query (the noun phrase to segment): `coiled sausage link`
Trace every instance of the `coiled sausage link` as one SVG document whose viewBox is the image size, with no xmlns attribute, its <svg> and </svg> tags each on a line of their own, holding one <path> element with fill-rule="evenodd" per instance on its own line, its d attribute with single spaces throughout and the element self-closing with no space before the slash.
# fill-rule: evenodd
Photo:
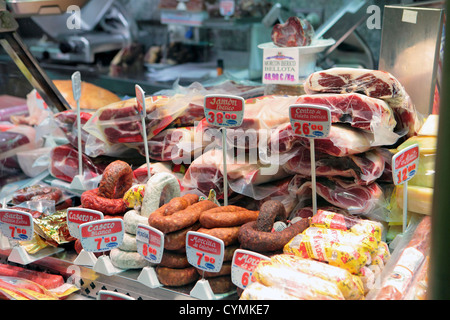
<svg viewBox="0 0 450 320">
<path fill-rule="evenodd" d="M 120 160 L 116 160 L 109 164 L 105 169 L 101 180 L 99 184 L 98 191 L 98 195 L 105 198 L 113 199 L 122 198 L 127 190 L 132 186 L 133 177 L 133 173 L 132 169 L 129 164 L 125 162 Z"/>
<path fill-rule="evenodd" d="M 249 222 L 241 226 L 239 230 L 238 237 L 241 247 L 258 252 L 268 252 L 280 250 L 295 236 L 305 230 L 309 225 L 309 219 L 303 219 L 293 224 L 281 231 L 275 232 L 271 232 L 275 219 L 280 216 L 281 220 L 286 220 L 286 213 L 284 207 L 281 202 L 274 200 L 269 200 L 262 205 L 260 209 L 260 213 L 257 220 Z"/>
</svg>

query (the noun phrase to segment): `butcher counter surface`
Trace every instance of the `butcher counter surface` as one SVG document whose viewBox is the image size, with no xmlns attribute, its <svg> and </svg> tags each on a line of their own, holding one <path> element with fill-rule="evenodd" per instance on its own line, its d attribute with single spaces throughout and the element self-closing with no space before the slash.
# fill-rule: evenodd
<svg viewBox="0 0 450 320">
<path fill-rule="evenodd" d="M 0 263 L 6 263 L 16 265 L 38 271 L 45 271 L 56 274 L 60 274 L 65 278 L 67 283 L 73 283 L 81 289 L 77 293 L 77 301 L 81 298 L 88 298 L 96 299 L 98 291 L 103 290 L 108 290 L 122 293 L 139 300 L 196 300 L 189 294 L 195 284 L 174 288 L 161 287 L 157 288 L 151 288 L 137 281 L 142 269 L 129 269 L 110 276 L 95 272 L 91 267 L 75 265 L 73 262 L 77 257 L 77 253 L 72 250 L 66 250 L 30 263 L 27 265 L 21 265 L 9 262 L 8 259 L 11 250 L 0 250 Z M 216 299 L 238 300 L 236 290 L 227 294 L 220 295 L 216 295 Z"/>
</svg>

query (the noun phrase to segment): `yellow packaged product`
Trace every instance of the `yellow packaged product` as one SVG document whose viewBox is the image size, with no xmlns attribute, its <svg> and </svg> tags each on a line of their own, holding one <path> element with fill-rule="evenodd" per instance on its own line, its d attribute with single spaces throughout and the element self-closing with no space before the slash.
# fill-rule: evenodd
<svg viewBox="0 0 450 320">
<path fill-rule="evenodd" d="M 261 261 L 255 269 L 253 275 L 256 281 L 266 286 L 278 288 L 283 290 L 283 292 L 303 300 L 344 300 L 344 297 L 336 284 L 332 282 L 324 280 L 318 277 L 297 271 L 289 267 L 278 264 L 274 264 L 270 261 Z"/>
<path fill-rule="evenodd" d="M 369 262 L 370 256 L 367 255 L 367 251 L 362 245 L 344 243 L 329 241 L 327 238 L 320 234 L 314 236 L 303 233 L 291 239 L 283 248 L 283 252 L 293 254 L 305 258 L 309 258 L 327 262 L 331 265 L 343 268 L 353 274 L 358 274 L 361 268 Z"/>
<path fill-rule="evenodd" d="M 383 233 L 383 227 L 381 223 L 375 221 L 364 219 L 359 218 L 354 216 L 343 214 L 333 212 L 319 209 L 316 214 L 312 217 L 311 222 L 311 226 L 316 227 L 320 227 L 348 231 L 352 232 L 356 234 L 362 234 L 371 235 L 375 238 L 377 242 L 381 241 L 382 231 Z"/>
<path fill-rule="evenodd" d="M 131 208 L 138 209 L 142 206 L 142 202 L 144 197 L 146 184 L 139 184 L 133 186 L 124 193 L 123 199 L 127 207 L 127 208 Z"/>
<path fill-rule="evenodd" d="M 310 259 L 306 259 L 290 254 L 280 254 L 271 257 L 270 260 L 275 264 L 280 264 L 291 268 L 297 271 L 305 273 L 335 283 L 338 287 L 346 300 L 359 300 L 364 298 L 364 289 L 363 284 L 358 276 L 353 275 L 348 271 L 342 268 L 330 265 L 326 263 Z"/>
<path fill-rule="evenodd" d="M 245 288 L 241 295 L 239 299 L 242 300 L 298 300 L 300 299 L 286 293 L 283 289 L 274 287 L 269 287 L 262 284 L 258 282 L 254 282 Z"/>
</svg>

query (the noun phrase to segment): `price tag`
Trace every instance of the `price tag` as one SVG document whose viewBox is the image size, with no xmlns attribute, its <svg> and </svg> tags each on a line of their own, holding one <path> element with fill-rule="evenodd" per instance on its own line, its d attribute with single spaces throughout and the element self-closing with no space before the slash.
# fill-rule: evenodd
<svg viewBox="0 0 450 320">
<path fill-rule="evenodd" d="M 200 270 L 211 272 L 220 272 L 223 263 L 224 249 L 224 243 L 221 239 L 202 233 L 193 231 L 189 231 L 186 236 L 186 254 L 189 263 Z"/>
<path fill-rule="evenodd" d="M 392 161 L 392 171 L 394 184 L 397 185 L 403 184 L 403 232 L 407 231 L 406 230 L 407 224 L 407 217 L 408 209 L 407 211 L 408 197 L 408 181 L 417 173 L 419 162 L 419 157 L 420 153 L 418 144 L 414 144 L 400 151 L 393 156 Z"/>
<path fill-rule="evenodd" d="M 322 106 L 306 105 L 302 105 L 291 105 L 289 109 L 290 122 L 295 135 L 308 138 L 323 138 L 329 135 L 331 124 L 331 113 L 329 108 Z"/>
<path fill-rule="evenodd" d="M 264 84 L 295 84 L 299 82 L 299 53 L 298 48 L 263 48 L 263 72 L 262 79 Z"/>
<path fill-rule="evenodd" d="M 153 227 L 141 224 L 138 224 L 136 234 L 137 247 L 137 251 L 147 260 L 151 262 L 156 264 L 160 262 L 162 258 L 164 250 L 164 234 L 159 230 Z"/>
<path fill-rule="evenodd" d="M 236 127 L 241 125 L 243 120 L 244 112 L 244 99 L 241 97 L 229 95 L 206 95 L 204 101 L 204 109 L 206 120 L 208 124 L 213 126 L 227 128 Z"/>
<path fill-rule="evenodd" d="M 97 300 L 135 300 L 135 299 L 125 294 L 117 292 L 106 290 L 100 290 L 97 295 Z"/>
<path fill-rule="evenodd" d="M 291 105 L 289 109 L 289 115 L 292 129 L 294 134 L 306 138 L 308 138 L 310 146 L 311 177 L 312 187 L 313 215 L 315 215 L 317 211 L 316 175 L 315 168 L 316 165 L 315 160 L 315 147 L 314 138 L 324 138 L 328 136 L 331 128 L 331 113 L 329 107 L 303 104 L 298 104 L 296 105 Z"/>
<path fill-rule="evenodd" d="M 408 181 L 417 173 L 419 162 L 419 157 L 420 153 L 418 144 L 414 144 L 400 151 L 393 156 L 392 161 L 392 171 L 394 184 L 397 185 L 402 184 Z"/>
<path fill-rule="evenodd" d="M 84 250 L 88 252 L 99 252 L 108 251 L 117 247 L 120 246 L 123 241 L 124 233 L 124 227 L 123 220 L 119 218 L 114 218 L 108 219 L 87 222 L 80 225 L 81 243 Z"/>
<path fill-rule="evenodd" d="M 79 226 L 84 223 L 94 221 L 101 220 L 105 217 L 102 212 L 95 210 L 83 208 L 72 207 L 67 209 L 67 223 L 70 235 L 78 239 L 81 238 Z"/>
<path fill-rule="evenodd" d="M 269 257 L 250 251 L 241 249 L 237 249 L 234 253 L 232 261 L 231 279 L 234 284 L 242 289 L 244 289 L 249 285 L 254 282 L 252 276 L 254 270 L 258 264 L 262 260 L 269 260 Z"/>
<path fill-rule="evenodd" d="M 0 230 L 3 234 L 5 236 L 11 240 L 23 241 L 27 241 L 31 240 L 34 232 L 33 225 L 33 219 L 30 213 L 17 210 L 9 209 L 0 209 Z"/>
<path fill-rule="evenodd" d="M 221 15 L 225 17 L 229 17 L 233 15 L 235 11 L 235 1 L 233 0 L 220 0 L 219 9 Z"/>
<path fill-rule="evenodd" d="M 135 85 L 135 91 L 137 104 L 137 108 L 139 113 L 141 117 L 145 117 L 146 115 L 145 96 L 145 94 L 143 90 L 139 85 Z"/>
</svg>

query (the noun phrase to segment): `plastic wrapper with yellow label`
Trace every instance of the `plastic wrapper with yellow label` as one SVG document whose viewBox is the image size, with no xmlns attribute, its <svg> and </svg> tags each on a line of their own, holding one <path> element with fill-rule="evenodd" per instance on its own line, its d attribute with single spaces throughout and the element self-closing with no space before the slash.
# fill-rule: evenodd
<svg viewBox="0 0 450 320">
<path fill-rule="evenodd" d="M 139 184 L 133 186 L 124 193 L 123 199 L 125 203 L 128 208 L 140 209 L 142 205 L 142 202 L 144 197 L 146 185 L 144 184 Z"/>
<path fill-rule="evenodd" d="M 361 268 L 370 262 L 370 253 L 367 248 L 367 246 L 363 246 L 360 242 L 351 243 L 332 240 L 323 233 L 312 234 L 308 234 L 308 228 L 302 233 L 294 237 L 287 243 L 283 249 L 283 252 L 293 254 L 305 258 L 309 258 L 321 261 L 327 262 L 331 265 L 343 268 L 353 274 L 359 274 Z M 316 229 L 330 230 L 332 229 L 318 228 Z"/>
<path fill-rule="evenodd" d="M 320 227 L 348 231 L 361 235 L 370 235 L 374 237 L 377 242 L 380 242 L 383 230 L 383 227 L 381 223 L 374 221 L 360 218 L 350 215 L 338 213 L 322 210 L 318 210 L 316 214 L 312 217 L 311 222 L 311 226 L 316 227 Z"/>
<path fill-rule="evenodd" d="M 287 266 L 279 264 L 274 264 L 269 261 L 261 261 L 255 269 L 253 275 L 257 282 L 270 287 L 282 288 L 285 293 L 303 300 L 344 300 L 344 297 L 336 284 L 312 275 L 297 271 Z"/>
<path fill-rule="evenodd" d="M 290 254 L 280 254 L 271 257 L 270 260 L 274 265 L 281 265 L 286 266 L 300 272 L 321 278 L 321 279 L 329 281 L 336 284 L 346 300 L 359 300 L 364 298 L 364 289 L 363 284 L 358 276 L 352 275 L 351 273 L 344 269 L 330 265 L 326 263 L 317 261 L 310 259 L 306 259 Z"/>
<path fill-rule="evenodd" d="M 266 286 L 258 282 L 254 282 L 244 289 L 240 297 L 240 300 L 299 300 L 299 298 L 293 296 L 285 292 L 285 288 L 272 287 Z"/>
</svg>

